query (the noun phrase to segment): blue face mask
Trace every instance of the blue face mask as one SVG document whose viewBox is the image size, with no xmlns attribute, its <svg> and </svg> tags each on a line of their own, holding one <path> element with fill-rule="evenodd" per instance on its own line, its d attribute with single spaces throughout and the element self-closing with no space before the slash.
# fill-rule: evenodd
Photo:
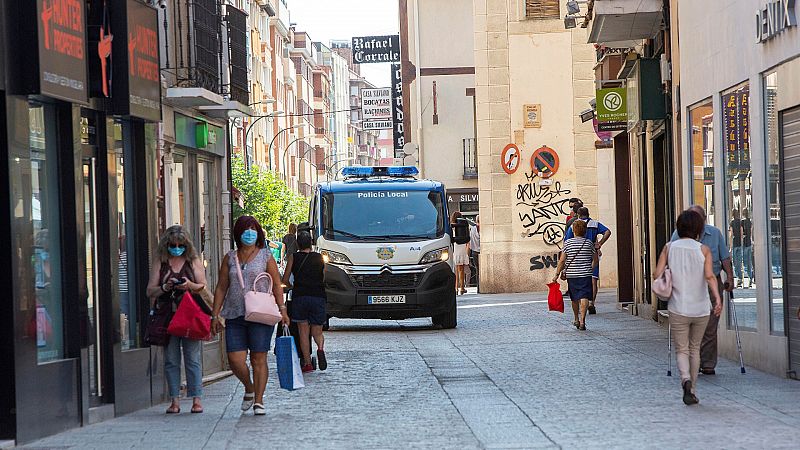
<svg viewBox="0 0 800 450">
<path fill-rule="evenodd" d="M 186 249 L 184 246 L 180 246 L 176 247 L 169 247 L 168 250 L 171 256 L 178 257 L 183 255 Z"/>
<path fill-rule="evenodd" d="M 253 245 L 258 240 L 258 234 L 255 230 L 249 229 L 243 232 L 240 238 L 242 243 L 247 246 Z"/>
</svg>

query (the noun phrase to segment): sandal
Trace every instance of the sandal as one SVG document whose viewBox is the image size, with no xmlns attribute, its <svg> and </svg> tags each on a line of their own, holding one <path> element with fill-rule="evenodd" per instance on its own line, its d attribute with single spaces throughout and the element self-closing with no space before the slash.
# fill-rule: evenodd
<svg viewBox="0 0 800 450">
<path fill-rule="evenodd" d="M 255 394 L 254 392 L 249 393 L 245 392 L 241 406 L 241 410 L 243 411 L 247 411 L 248 410 L 254 406 L 254 402 Z"/>
<path fill-rule="evenodd" d="M 264 415 L 266 414 L 266 410 L 263 404 L 259 403 L 254 403 L 253 407 L 254 413 L 254 415 Z"/>
<path fill-rule="evenodd" d="M 579 321 L 575 321 L 574 323 L 573 321 L 573 325 L 577 328 L 576 329 L 580 330 L 580 323 Z"/>
<path fill-rule="evenodd" d="M 180 412 L 180 406 L 177 406 L 173 404 L 166 410 L 166 414 L 179 414 Z"/>
<path fill-rule="evenodd" d="M 191 409 L 191 413 L 203 413 L 204 411 L 202 405 L 193 405 Z"/>
<path fill-rule="evenodd" d="M 586 331 L 586 327 L 585 324 L 580 324 L 578 329 L 582 331 Z"/>
</svg>

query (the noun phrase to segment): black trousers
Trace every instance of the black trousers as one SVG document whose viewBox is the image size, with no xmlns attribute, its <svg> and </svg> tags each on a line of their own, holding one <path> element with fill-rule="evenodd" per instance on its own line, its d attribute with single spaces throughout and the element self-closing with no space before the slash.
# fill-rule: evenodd
<svg viewBox="0 0 800 450">
<path fill-rule="evenodd" d="M 480 283 L 479 262 L 479 258 L 480 252 L 477 252 L 470 249 L 470 259 L 471 265 L 474 269 L 471 276 L 470 284 L 475 284 L 478 288 L 478 292 L 480 292 Z"/>
</svg>

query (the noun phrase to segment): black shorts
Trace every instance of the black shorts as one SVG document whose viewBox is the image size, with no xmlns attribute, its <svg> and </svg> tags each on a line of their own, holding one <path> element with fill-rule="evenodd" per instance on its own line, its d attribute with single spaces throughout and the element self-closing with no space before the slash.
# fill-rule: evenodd
<svg viewBox="0 0 800 450">
<path fill-rule="evenodd" d="M 312 325 L 323 325 L 327 319 L 326 310 L 326 299 L 321 297 L 302 296 L 291 299 L 291 320 L 295 322 L 307 322 Z"/>
</svg>

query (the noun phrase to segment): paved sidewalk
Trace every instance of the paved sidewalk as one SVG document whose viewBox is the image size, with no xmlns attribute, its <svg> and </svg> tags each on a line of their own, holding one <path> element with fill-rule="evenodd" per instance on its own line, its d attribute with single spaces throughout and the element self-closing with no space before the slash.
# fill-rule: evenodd
<svg viewBox="0 0 800 450">
<path fill-rule="evenodd" d="M 456 330 L 431 330 L 429 319 L 398 322 L 334 320 L 326 341 L 331 369 L 306 376 L 307 388 L 291 393 L 278 389 L 274 376 L 269 379 L 266 416 L 257 418 L 238 409 L 243 389 L 233 377 L 206 387 L 205 414 L 189 414 L 190 401 L 183 402 L 184 414 L 164 416 L 166 404 L 35 442 L 26 448 L 206 448 L 210 449 L 233 448 L 583 448 L 796 448 L 800 426 L 800 383 L 775 377 L 751 368 L 742 376 L 736 363 L 722 359 L 716 376 L 701 376 L 698 389 L 701 404 L 690 408 L 682 404 L 678 376 L 666 377 L 666 328 L 616 309 L 613 298 L 604 294 L 597 315 L 587 319 L 588 332 L 578 332 L 571 324 L 571 316 L 547 312 L 544 294 L 508 295 L 473 295 L 460 296 L 459 325 Z"/>
</svg>

